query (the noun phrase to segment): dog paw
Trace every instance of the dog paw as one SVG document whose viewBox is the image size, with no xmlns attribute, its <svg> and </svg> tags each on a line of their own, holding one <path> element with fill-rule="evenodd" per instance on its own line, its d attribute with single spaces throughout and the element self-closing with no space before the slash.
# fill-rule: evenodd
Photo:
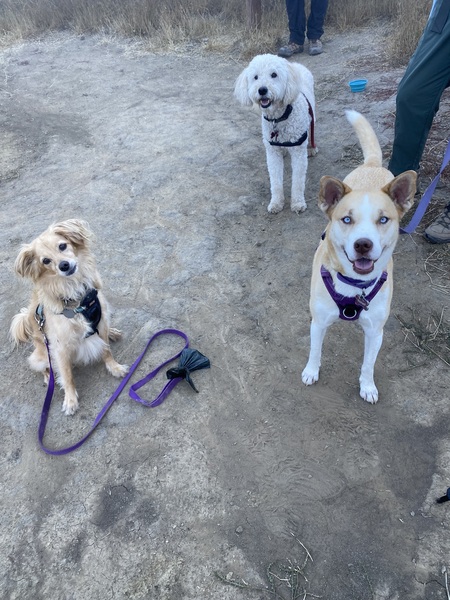
<svg viewBox="0 0 450 600">
<path fill-rule="evenodd" d="M 271 201 L 268 207 L 268 212 L 275 214 L 280 212 L 283 209 L 284 203 L 279 201 Z"/>
<path fill-rule="evenodd" d="M 74 396 L 66 393 L 62 408 L 62 410 L 65 414 L 69 416 L 75 414 L 75 413 L 78 409 L 78 401 L 76 393 Z"/>
<path fill-rule="evenodd" d="M 110 373 L 115 377 L 120 378 L 124 377 L 129 371 L 130 367 L 127 365 L 122 365 L 118 363 L 114 363 L 114 364 L 107 365 L 107 368 Z"/>
<path fill-rule="evenodd" d="M 307 151 L 308 157 L 312 157 L 318 154 L 318 148 L 316 147 L 309 146 Z"/>
<path fill-rule="evenodd" d="M 361 385 L 360 390 L 360 395 L 362 399 L 372 404 L 375 404 L 378 400 L 378 391 L 375 385 L 367 385 L 365 386 Z"/>
<path fill-rule="evenodd" d="M 122 331 L 119 330 L 115 328 L 110 328 L 108 333 L 108 337 L 110 341 L 117 341 L 121 339 L 122 335 Z"/>
<path fill-rule="evenodd" d="M 306 385 L 311 385 L 318 381 L 319 377 L 319 370 L 315 371 L 311 370 L 306 367 L 303 371 L 302 374 L 302 382 Z"/>
<path fill-rule="evenodd" d="M 307 207 L 306 203 L 304 202 L 302 203 L 295 203 L 291 204 L 291 210 L 296 213 L 299 214 L 305 211 Z"/>
</svg>

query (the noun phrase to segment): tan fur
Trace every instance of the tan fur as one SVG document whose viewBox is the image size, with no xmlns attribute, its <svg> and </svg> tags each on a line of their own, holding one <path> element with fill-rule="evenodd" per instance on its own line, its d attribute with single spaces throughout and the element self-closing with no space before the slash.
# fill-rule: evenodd
<svg viewBox="0 0 450 600">
<path fill-rule="evenodd" d="M 88 364 L 102 359 L 109 372 L 116 377 L 124 377 L 129 368 L 114 361 L 108 341 L 119 339 L 120 331 L 110 328 L 108 304 L 101 290 L 102 284 L 90 247 L 92 234 L 86 222 L 74 219 L 69 219 L 52 225 L 36 239 L 22 247 L 15 262 L 15 271 L 19 276 L 33 280 L 33 289 L 30 304 L 13 317 L 10 329 L 10 336 L 15 343 L 32 342 L 35 349 L 29 358 L 30 368 L 44 374 L 44 380 L 48 381 L 49 365 L 47 352 L 42 333 L 35 318 L 35 312 L 38 305 L 43 305 L 45 319 L 44 330 L 49 343 L 52 365 L 58 381 L 65 393 L 62 410 L 68 415 L 74 414 L 78 407 L 78 397 L 71 368 L 75 364 Z M 75 308 L 91 288 L 97 289 L 102 311 L 102 317 L 98 326 L 99 333 L 86 337 L 90 327 L 85 317 L 80 314 L 71 319 L 61 314 L 65 307 Z"/>
<path fill-rule="evenodd" d="M 382 157 L 380 146 L 372 127 L 364 117 L 355 111 L 347 111 L 347 118 L 355 129 L 363 150 L 364 164 L 356 168 L 342 181 L 329 176 L 323 176 L 320 183 L 319 206 L 329 220 L 324 236 L 314 256 L 311 286 L 310 308 L 312 317 L 311 328 L 311 349 L 308 363 L 303 372 L 302 379 L 307 386 L 318 380 L 323 340 L 328 326 L 339 318 L 339 310 L 325 287 L 320 272 L 321 266 L 325 267 L 332 276 L 336 292 L 348 297 L 353 297 L 360 293 L 359 289 L 338 279 L 337 273 L 362 281 L 378 280 L 383 271 L 388 272 L 388 279 L 371 302 L 368 310 L 361 313 L 358 322 L 365 332 L 365 352 L 360 378 L 360 396 L 371 404 L 378 400 L 378 392 L 373 379 L 374 366 L 382 341 L 384 325 L 389 315 L 393 286 L 392 256 L 398 237 L 400 219 L 412 205 L 415 191 L 416 175 L 415 171 L 408 171 L 396 177 L 381 165 Z M 366 295 L 373 289 L 367 288 Z"/>
</svg>

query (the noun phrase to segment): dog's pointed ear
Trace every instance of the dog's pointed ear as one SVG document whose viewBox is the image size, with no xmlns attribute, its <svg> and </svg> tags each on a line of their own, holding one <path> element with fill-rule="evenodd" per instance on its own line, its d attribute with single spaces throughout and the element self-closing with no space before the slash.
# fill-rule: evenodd
<svg viewBox="0 0 450 600">
<path fill-rule="evenodd" d="M 51 228 L 54 233 L 61 236 L 69 241 L 73 246 L 81 248 L 88 246 L 89 242 L 93 235 L 88 224 L 84 221 L 76 219 L 69 219 L 65 221 L 53 224 Z"/>
<path fill-rule="evenodd" d="M 282 60 L 285 60 L 289 76 L 288 77 L 284 95 L 283 100 L 283 104 L 285 105 L 293 103 L 300 93 L 301 91 L 301 78 L 298 71 L 292 66 L 290 62 L 285 59 Z"/>
<path fill-rule="evenodd" d="M 241 73 L 238 77 L 235 84 L 234 95 L 238 102 L 244 106 L 250 106 L 253 104 L 249 96 L 248 89 L 248 70 L 246 67 Z"/>
<path fill-rule="evenodd" d="M 329 215 L 338 202 L 342 199 L 345 194 L 351 192 L 351 188 L 341 181 L 335 178 L 328 176 L 323 176 L 320 181 L 320 185 L 318 205 L 321 210 L 326 214 Z"/>
<path fill-rule="evenodd" d="M 385 186 L 381 189 L 384 193 L 388 194 L 394 203 L 401 217 L 412 207 L 416 190 L 417 174 L 413 169 L 400 174 Z"/>
<path fill-rule="evenodd" d="M 30 245 L 24 245 L 20 251 L 16 259 L 14 267 L 15 271 L 19 276 L 32 279 L 34 281 L 38 278 L 40 271 L 40 265 L 39 260 L 32 246 Z"/>
</svg>

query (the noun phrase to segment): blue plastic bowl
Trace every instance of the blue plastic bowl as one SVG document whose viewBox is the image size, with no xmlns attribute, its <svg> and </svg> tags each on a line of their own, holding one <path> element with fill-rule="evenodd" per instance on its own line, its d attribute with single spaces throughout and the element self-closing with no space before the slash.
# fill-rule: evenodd
<svg viewBox="0 0 450 600">
<path fill-rule="evenodd" d="M 357 79 L 349 82 L 349 85 L 352 92 L 360 92 L 364 90 L 366 86 L 367 82 L 367 79 Z"/>
</svg>

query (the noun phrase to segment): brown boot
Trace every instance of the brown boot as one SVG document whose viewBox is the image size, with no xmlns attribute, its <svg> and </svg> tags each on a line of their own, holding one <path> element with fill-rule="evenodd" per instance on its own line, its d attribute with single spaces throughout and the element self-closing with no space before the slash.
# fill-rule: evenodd
<svg viewBox="0 0 450 600">
<path fill-rule="evenodd" d="M 450 202 L 438 217 L 425 229 L 424 234 L 425 238 L 432 243 L 450 243 Z"/>
<path fill-rule="evenodd" d="M 323 46 L 321 40 L 317 39 L 318 40 L 310 40 L 309 43 L 309 54 L 312 56 L 320 54 L 323 52 Z"/>
<path fill-rule="evenodd" d="M 303 45 L 298 44 L 293 42 L 291 42 L 287 45 L 282 47 L 278 50 L 278 56 L 286 58 L 288 58 L 292 56 L 297 53 L 302 53 L 304 49 Z"/>
</svg>

